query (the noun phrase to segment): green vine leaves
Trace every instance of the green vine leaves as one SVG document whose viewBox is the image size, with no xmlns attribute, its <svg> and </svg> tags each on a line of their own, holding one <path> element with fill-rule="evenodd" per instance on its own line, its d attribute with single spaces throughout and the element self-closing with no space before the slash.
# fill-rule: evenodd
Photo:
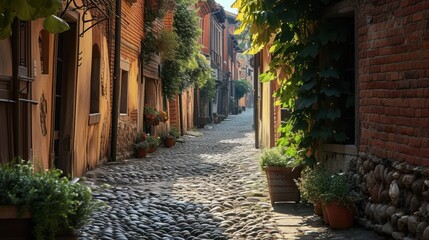
<svg viewBox="0 0 429 240">
<path fill-rule="evenodd" d="M 161 77 L 163 84 L 163 93 L 169 98 L 173 98 L 175 94 L 192 85 L 196 84 L 200 87 L 204 86 L 210 77 L 210 68 L 206 58 L 200 53 L 201 47 L 198 41 L 201 32 L 198 27 L 198 18 L 195 10 L 189 7 L 194 2 L 181 0 L 176 2 L 174 13 L 173 31 L 176 37 L 176 41 L 177 43 L 174 49 L 174 57 L 166 59 L 164 59 L 162 68 Z"/>
<path fill-rule="evenodd" d="M 69 29 L 69 25 L 62 19 L 54 15 L 61 10 L 62 4 L 60 0 L 2 0 L 0 3 L 0 39 L 4 39 L 9 37 L 12 33 L 12 24 L 15 17 L 23 21 L 27 21 L 34 20 L 40 18 L 45 18 L 43 23 L 44 27 L 48 32 L 53 33 L 58 33 L 63 32 Z"/>
<path fill-rule="evenodd" d="M 314 162 L 314 151 L 316 144 L 326 141 L 344 142 L 346 140 L 345 127 L 341 120 L 344 110 L 353 106 L 353 95 L 342 71 L 344 47 L 349 32 L 348 25 L 338 19 L 325 17 L 325 13 L 328 6 L 338 2 L 337 0 L 268 1 L 256 0 L 236 0 L 233 6 L 239 9 L 237 19 L 242 23 L 236 32 L 237 35 L 245 30 L 250 29 L 252 44 L 250 49 L 245 52 L 253 55 L 264 49 L 268 49 L 271 59 L 269 63 L 269 70 L 259 77 L 262 82 L 276 80 L 280 82 L 280 86 L 274 95 L 277 105 L 290 110 L 290 118 L 279 130 L 282 136 L 277 144 L 291 148 L 296 152 L 303 153 L 303 157 L 310 162 Z"/>
</svg>

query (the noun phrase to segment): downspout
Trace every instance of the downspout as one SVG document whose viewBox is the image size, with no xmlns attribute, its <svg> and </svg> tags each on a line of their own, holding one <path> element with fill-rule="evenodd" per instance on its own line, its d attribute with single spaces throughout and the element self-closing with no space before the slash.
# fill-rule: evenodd
<svg viewBox="0 0 429 240">
<path fill-rule="evenodd" d="M 19 91 L 20 78 L 19 73 L 19 61 L 20 50 L 19 46 L 20 40 L 20 22 L 16 18 L 13 24 L 14 32 L 12 39 L 12 79 L 13 79 L 12 83 L 12 87 L 13 91 L 12 94 L 15 107 L 13 111 L 13 120 L 15 127 L 13 129 L 13 133 L 14 137 L 12 147 L 13 145 L 13 150 L 14 157 L 21 156 L 20 147 L 21 139 L 21 128 L 17 126 L 19 126 L 20 114 Z"/>
<path fill-rule="evenodd" d="M 180 130 L 182 137 L 184 134 L 183 126 L 182 111 L 182 91 L 178 94 L 179 98 L 179 120 Z"/>
<path fill-rule="evenodd" d="M 118 124 L 119 108 L 118 110 L 119 102 L 119 91 L 120 83 L 119 85 L 120 77 L 120 62 L 121 30 L 121 0 L 116 0 L 116 12 L 115 19 L 116 17 L 115 26 L 115 34 L 114 57 L 114 66 L 113 89 L 112 113 L 112 123 L 111 127 L 112 131 L 111 140 L 111 155 L 109 161 L 113 162 L 116 161 L 117 149 L 117 136 Z"/>
<path fill-rule="evenodd" d="M 258 60 L 260 56 L 260 52 L 253 56 L 254 74 L 253 75 L 254 79 L 254 109 L 253 107 L 254 115 L 254 119 L 255 139 L 255 148 L 259 150 L 259 129 L 258 112 L 259 108 L 258 95 L 259 82 L 258 84 L 259 62 Z"/>
<path fill-rule="evenodd" d="M 194 87 L 194 126 L 198 127 L 200 126 L 199 121 L 199 114 L 200 103 L 199 96 L 199 87 L 197 83 L 196 83 Z"/>
</svg>

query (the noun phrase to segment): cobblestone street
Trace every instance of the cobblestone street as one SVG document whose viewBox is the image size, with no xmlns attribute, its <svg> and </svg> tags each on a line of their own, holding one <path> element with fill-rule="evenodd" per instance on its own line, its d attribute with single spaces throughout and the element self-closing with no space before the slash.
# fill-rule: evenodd
<svg viewBox="0 0 429 240">
<path fill-rule="evenodd" d="M 113 239 L 118 240 L 133 239 L 286 239 L 377 239 L 375 234 L 359 228 L 341 232 L 337 234 L 322 225 L 320 218 L 315 217 L 309 222 L 316 222 L 317 227 L 313 228 L 309 225 L 300 231 L 302 217 L 312 215 L 307 206 L 295 208 L 293 214 L 275 213 L 269 203 L 265 177 L 261 172 L 258 164 L 259 150 L 254 148 L 254 135 L 252 129 L 252 108 L 239 115 L 231 116 L 220 124 L 212 125 L 210 129 L 203 129 L 196 133 L 184 136 L 184 143 L 177 143 L 173 149 L 160 148 L 154 153 L 143 159 L 131 159 L 122 163 L 105 165 L 87 173 L 82 181 L 93 188 L 95 198 L 106 202 L 108 206 L 93 216 L 89 224 L 80 231 L 80 239 Z M 351 236 L 344 232 L 353 232 Z"/>
</svg>

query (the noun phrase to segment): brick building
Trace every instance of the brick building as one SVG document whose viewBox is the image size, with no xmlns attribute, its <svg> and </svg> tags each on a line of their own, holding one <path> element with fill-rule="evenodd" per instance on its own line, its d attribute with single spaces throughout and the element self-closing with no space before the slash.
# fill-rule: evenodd
<svg viewBox="0 0 429 240">
<path fill-rule="evenodd" d="M 429 201 L 428 181 L 429 151 L 429 59 L 429 1 L 401 1 L 397 0 L 381 1 L 360 1 L 344 0 L 326 10 L 325 16 L 349 24 L 347 45 L 350 51 L 346 57 L 342 71 L 347 73 L 347 77 L 341 80 L 349 84 L 355 100 L 352 111 L 342 111 L 342 119 L 346 125 L 347 142 L 342 144 L 334 143 L 321 145 L 318 151 L 318 159 L 327 169 L 348 171 L 349 180 L 355 185 L 364 198 L 359 204 L 357 214 L 366 224 L 377 232 L 399 239 L 406 237 L 424 239 L 423 232 L 429 232 L 428 224 L 429 220 L 426 207 Z M 258 84 L 258 105 L 257 138 L 260 146 L 274 146 L 275 140 L 276 122 L 281 111 L 278 107 L 272 107 L 272 97 L 267 98 L 276 88 L 275 82 Z M 269 56 L 266 49 L 255 58 L 257 64 L 255 70 L 259 74 L 268 68 Z"/>
</svg>

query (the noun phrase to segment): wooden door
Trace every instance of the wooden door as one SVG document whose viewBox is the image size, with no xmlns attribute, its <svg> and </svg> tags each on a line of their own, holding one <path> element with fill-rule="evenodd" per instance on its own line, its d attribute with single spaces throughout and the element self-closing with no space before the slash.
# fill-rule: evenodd
<svg viewBox="0 0 429 240">
<path fill-rule="evenodd" d="M 76 23 L 69 23 L 71 29 L 58 35 L 57 44 L 56 58 L 55 101 L 54 126 L 54 151 L 55 155 L 54 164 L 55 167 L 62 170 L 65 175 L 69 175 L 72 174 L 73 144 L 73 137 L 75 105 L 75 88 L 77 65 L 76 67 L 77 30 Z"/>
</svg>

